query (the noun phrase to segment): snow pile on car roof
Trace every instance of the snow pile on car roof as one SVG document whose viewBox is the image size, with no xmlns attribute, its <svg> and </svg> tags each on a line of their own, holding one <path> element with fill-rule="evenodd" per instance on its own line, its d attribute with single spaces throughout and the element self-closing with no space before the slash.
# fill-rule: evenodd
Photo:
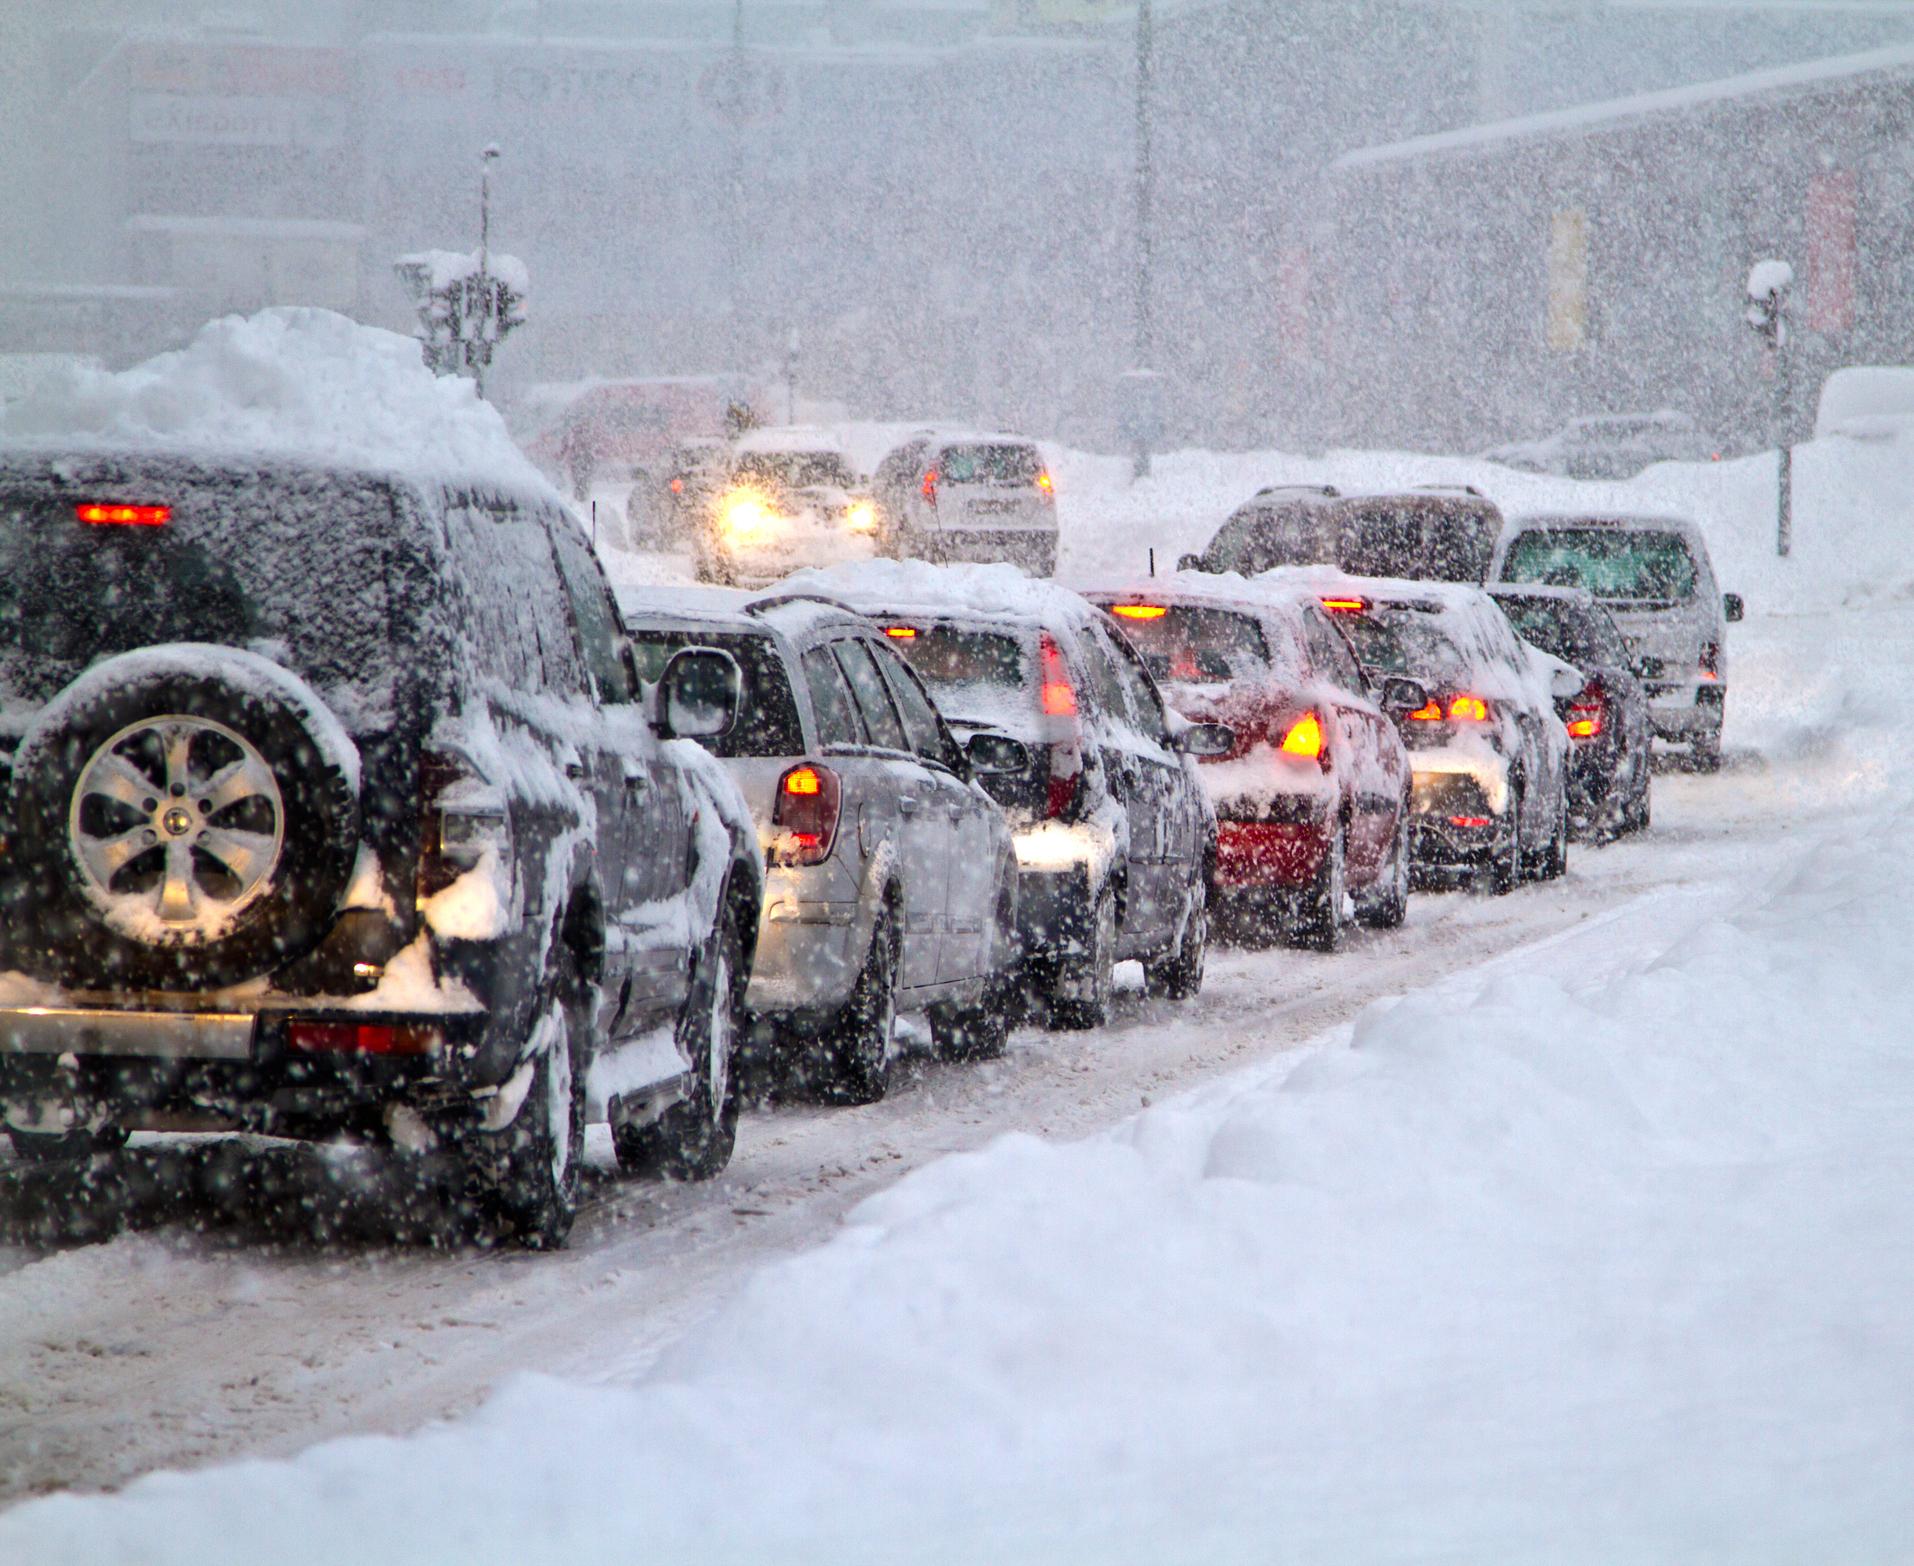
<svg viewBox="0 0 1914 1566">
<path fill-rule="evenodd" d="M 210 456 L 282 454 L 308 461 L 549 492 L 548 483 L 514 445 L 497 410 L 478 398 L 470 380 L 435 376 L 425 367 L 417 340 L 315 308 L 275 308 L 211 321 L 186 346 L 118 372 L 74 366 L 52 376 L 27 397 L 0 412 L 0 437 L 6 440 L 201 453 Z"/>
<path fill-rule="evenodd" d="M 815 593 L 832 597 L 861 610 L 927 609 L 1032 618 L 1062 616 L 1075 619 L 1089 612 L 1081 597 L 1050 580 L 1033 578 L 1008 563 L 938 565 L 927 561 L 877 559 L 797 572 L 781 581 L 773 591 L 783 593 Z"/>
</svg>

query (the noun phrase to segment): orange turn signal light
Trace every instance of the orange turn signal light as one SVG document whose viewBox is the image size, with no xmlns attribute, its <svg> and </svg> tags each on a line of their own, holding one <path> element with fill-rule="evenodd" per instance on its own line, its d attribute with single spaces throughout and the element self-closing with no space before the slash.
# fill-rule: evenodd
<svg viewBox="0 0 1914 1566">
<path fill-rule="evenodd" d="M 1467 721 L 1487 721 L 1488 711 L 1486 702 L 1482 698 L 1475 696 L 1459 695 L 1452 699 L 1448 715 L 1453 719 Z"/>
<path fill-rule="evenodd" d="M 822 782 L 817 770 L 807 766 L 800 766 L 787 773 L 782 784 L 787 794 L 798 796 L 813 796 L 822 793 Z"/>
<path fill-rule="evenodd" d="M 1302 715 L 1290 728 L 1284 737 L 1280 747 L 1283 753 L 1315 759 L 1321 757 L 1324 740 L 1322 725 L 1316 714 L 1310 712 Z"/>
<path fill-rule="evenodd" d="M 913 639 L 919 634 L 915 628 L 907 626 L 887 626 L 884 633 L 889 637 L 897 639 Z"/>
</svg>

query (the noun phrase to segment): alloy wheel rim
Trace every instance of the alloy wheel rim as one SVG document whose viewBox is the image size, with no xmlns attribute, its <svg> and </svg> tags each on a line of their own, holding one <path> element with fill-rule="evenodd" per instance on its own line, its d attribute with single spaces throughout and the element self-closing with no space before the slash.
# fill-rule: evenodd
<svg viewBox="0 0 1914 1566">
<path fill-rule="evenodd" d="M 253 743 L 226 725 L 202 717 L 170 714 L 138 720 L 107 738 L 84 763 L 70 798 L 67 827 L 69 848 L 80 873 L 82 895 L 110 929 L 147 940 L 217 937 L 271 886 L 285 847 L 285 804 L 273 770 Z"/>
</svg>

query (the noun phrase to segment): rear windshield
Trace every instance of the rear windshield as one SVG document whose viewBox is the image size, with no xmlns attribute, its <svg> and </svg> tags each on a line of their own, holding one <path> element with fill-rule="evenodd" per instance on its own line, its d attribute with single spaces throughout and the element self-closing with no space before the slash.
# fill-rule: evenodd
<svg viewBox="0 0 1914 1566">
<path fill-rule="evenodd" d="M 1034 484 L 1042 470 L 1042 463 L 1036 449 L 1025 445 L 1003 444 L 985 444 L 948 447 L 942 452 L 939 464 L 940 478 L 947 483 L 1001 483 Z"/>
<path fill-rule="evenodd" d="M 1232 516 L 1212 539 L 1205 556 L 1206 566 L 1213 571 L 1252 575 L 1279 566 L 1335 563 L 1333 517 L 1323 507 L 1306 504 L 1245 509 Z"/>
<path fill-rule="evenodd" d="M 882 621 L 887 631 L 907 631 L 909 635 L 888 635 L 889 643 L 904 659 L 928 688 L 940 711 L 952 718 L 994 719 L 1010 704 L 1023 705 L 1032 686 L 1030 659 L 1022 639 L 1012 633 L 977 630 L 944 625 Z"/>
<path fill-rule="evenodd" d="M 853 488 L 854 478 L 844 458 L 836 452 L 824 452 L 751 452 L 740 455 L 734 463 L 734 475 L 741 480 L 789 488 L 819 486 Z"/>
<path fill-rule="evenodd" d="M 1515 537 L 1505 557 L 1502 574 L 1506 581 L 1582 587 L 1599 598 L 1617 600 L 1682 601 L 1694 597 L 1698 569 L 1683 537 L 1671 531 L 1572 527 L 1527 530 Z"/>
<path fill-rule="evenodd" d="M 1403 675 L 1448 689 L 1467 683 L 1468 662 L 1458 644 L 1446 633 L 1436 616 L 1417 610 L 1380 606 L 1366 614 L 1339 615 L 1336 622 L 1348 638 L 1362 667 L 1376 675 Z"/>
<path fill-rule="evenodd" d="M 98 658 L 172 641 L 249 646 L 282 662 L 328 693 L 349 719 L 389 717 L 393 681 L 405 660 L 388 584 L 397 525 L 392 494 L 377 483 L 322 474 L 248 472 L 117 484 L 98 497 L 48 485 L 0 487 L 0 699 L 8 705 L 43 703 Z M 92 498 L 171 507 L 163 525 L 90 525 L 79 521 L 77 506 Z"/>
<path fill-rule="evenodd" d="M 733 655 L 743 676 L 738 717 L 728 732 L 700 742 L 718 757 L 788 757 L 804 753 L 801 722 L 784 662 L 768 636 L 746 632 L 718 633 L 637 629 L 629 633 L 640 679 L 655 684 L 673 655 L 688 646 L 713 647 Z"/>
<path fill-rule="evenodd" d="M 1496 599 L 1520 637 L 1543 651 L 1573 664 L 1602 663 L 1622 664 L 1628 662 L 1619 636 L 1605 612 L 1558 600 L 1502 598 Z"/>
<path fill-rule="evenodd" d="M 1163 613 L 1145 619 L 1108 609 L 1118 629 L 1134 646 L 1158 684 L 1215 683 L 1267 674 L 1271 659 L 1267 641 L 1256 619 L 1244 613 L 1205 607 L 1163 606 Z"/>
<path fill-rule="evenodd" d="M 1497 527 L 1480 512 L 1419 504 L 1368 504 L 1344 512 L 1336 562 L 1346 572 L 1362 575 L 1467 583 L 1481 583 L 1487 576 Z"/>
</svg>

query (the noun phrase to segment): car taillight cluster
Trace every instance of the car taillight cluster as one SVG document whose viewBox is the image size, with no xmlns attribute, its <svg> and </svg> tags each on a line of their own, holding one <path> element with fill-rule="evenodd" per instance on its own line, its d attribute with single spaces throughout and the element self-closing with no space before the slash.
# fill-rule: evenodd
<svg viewBox="0 0 1914 1566">
<path fill-rule="evenodd" d="M 1036 486 L 1046 498 L 1054 501 L 1054 480 L 1047 470 L 1040 470 L 1035 480 Z"/>
<path fill-rule="evenodd" d="M 1699 675 L 1703 681 L 1720 681 L 1720 644 L 1713 642 L 1707 642 L 1702 645 L 1699 662 Z"/>
<path fill-rule="evenodd" d="M 388 1056 L 432 1054 L 441 1048 L 444 1036 L 440 1028 L 432 1025 L 294 1020 L 287 1025 L 287 1046 L 297 1052 Z"/>
<path fill-rule="evenodd" d="M 489 849 L 503 863 L 508 863 L 512 848 L 509 816 L 502 803 L 463 757 L 447 751 L 427 751 L 421 755 L 422 815 L 417 890 L 420 899 L 432 897 L 479 864 Z"/>
<path fill-rule="evenodd" d="M 1040 637 L 1041 692 L 1040 697 L 1042 712 L 1047 716 L 1074 716 L 1079 712 L 1077 694 L 1069 676 L 1068 669 L 1058 644 L 1047 632 Z"/>
<path fill-rule="evenodd" d="M 1592 679 L 1570 704 L 1565 715 L 1565 725 L 1571 739 L 1582 740 L 1597 738 L 1606 731 L 1607 702 L 1605 689 L 1599 680 Z"/>
<path fill-rule="evenodd" d="M 1324 730 L 1321 720 L 1314 711 L 1306 711 L 1292 722 L 1283 736 L 1279 748 L 1282 754 L 1319 761 L 1321 765 L 1327 766 Z"/>
<path fill-rule="evenodd" d="M 820 865 L 831 856 L 839 826 L 841 807 L 841 781 L 832 769 L 813 763 L 802 763 L 786 771 L 779 781 L 772 819 L 775 835 L 771 852 L 775 863 L 787 866 Z"/>
<path fill-rule="evenodd" d="M 76 505 L 75 514 L 80 523 L 91 526 L 164 526 L 171 520 L 171 506 L 160 504 L 130 504 L 99 502 L 83 502 Z"/>
<path fill-rule="evenodd" d="M 1408 713 L 1406 718 L 1416 721 L 1433 721 L 1488 722 L 1490 717 L 1490 708 L 1485 699 L 1474 695 L 1458 694 L 1449 698 L 1446 705 L 1438 698 L 1431 697 L 1424 706 Z"/>
</svg>

